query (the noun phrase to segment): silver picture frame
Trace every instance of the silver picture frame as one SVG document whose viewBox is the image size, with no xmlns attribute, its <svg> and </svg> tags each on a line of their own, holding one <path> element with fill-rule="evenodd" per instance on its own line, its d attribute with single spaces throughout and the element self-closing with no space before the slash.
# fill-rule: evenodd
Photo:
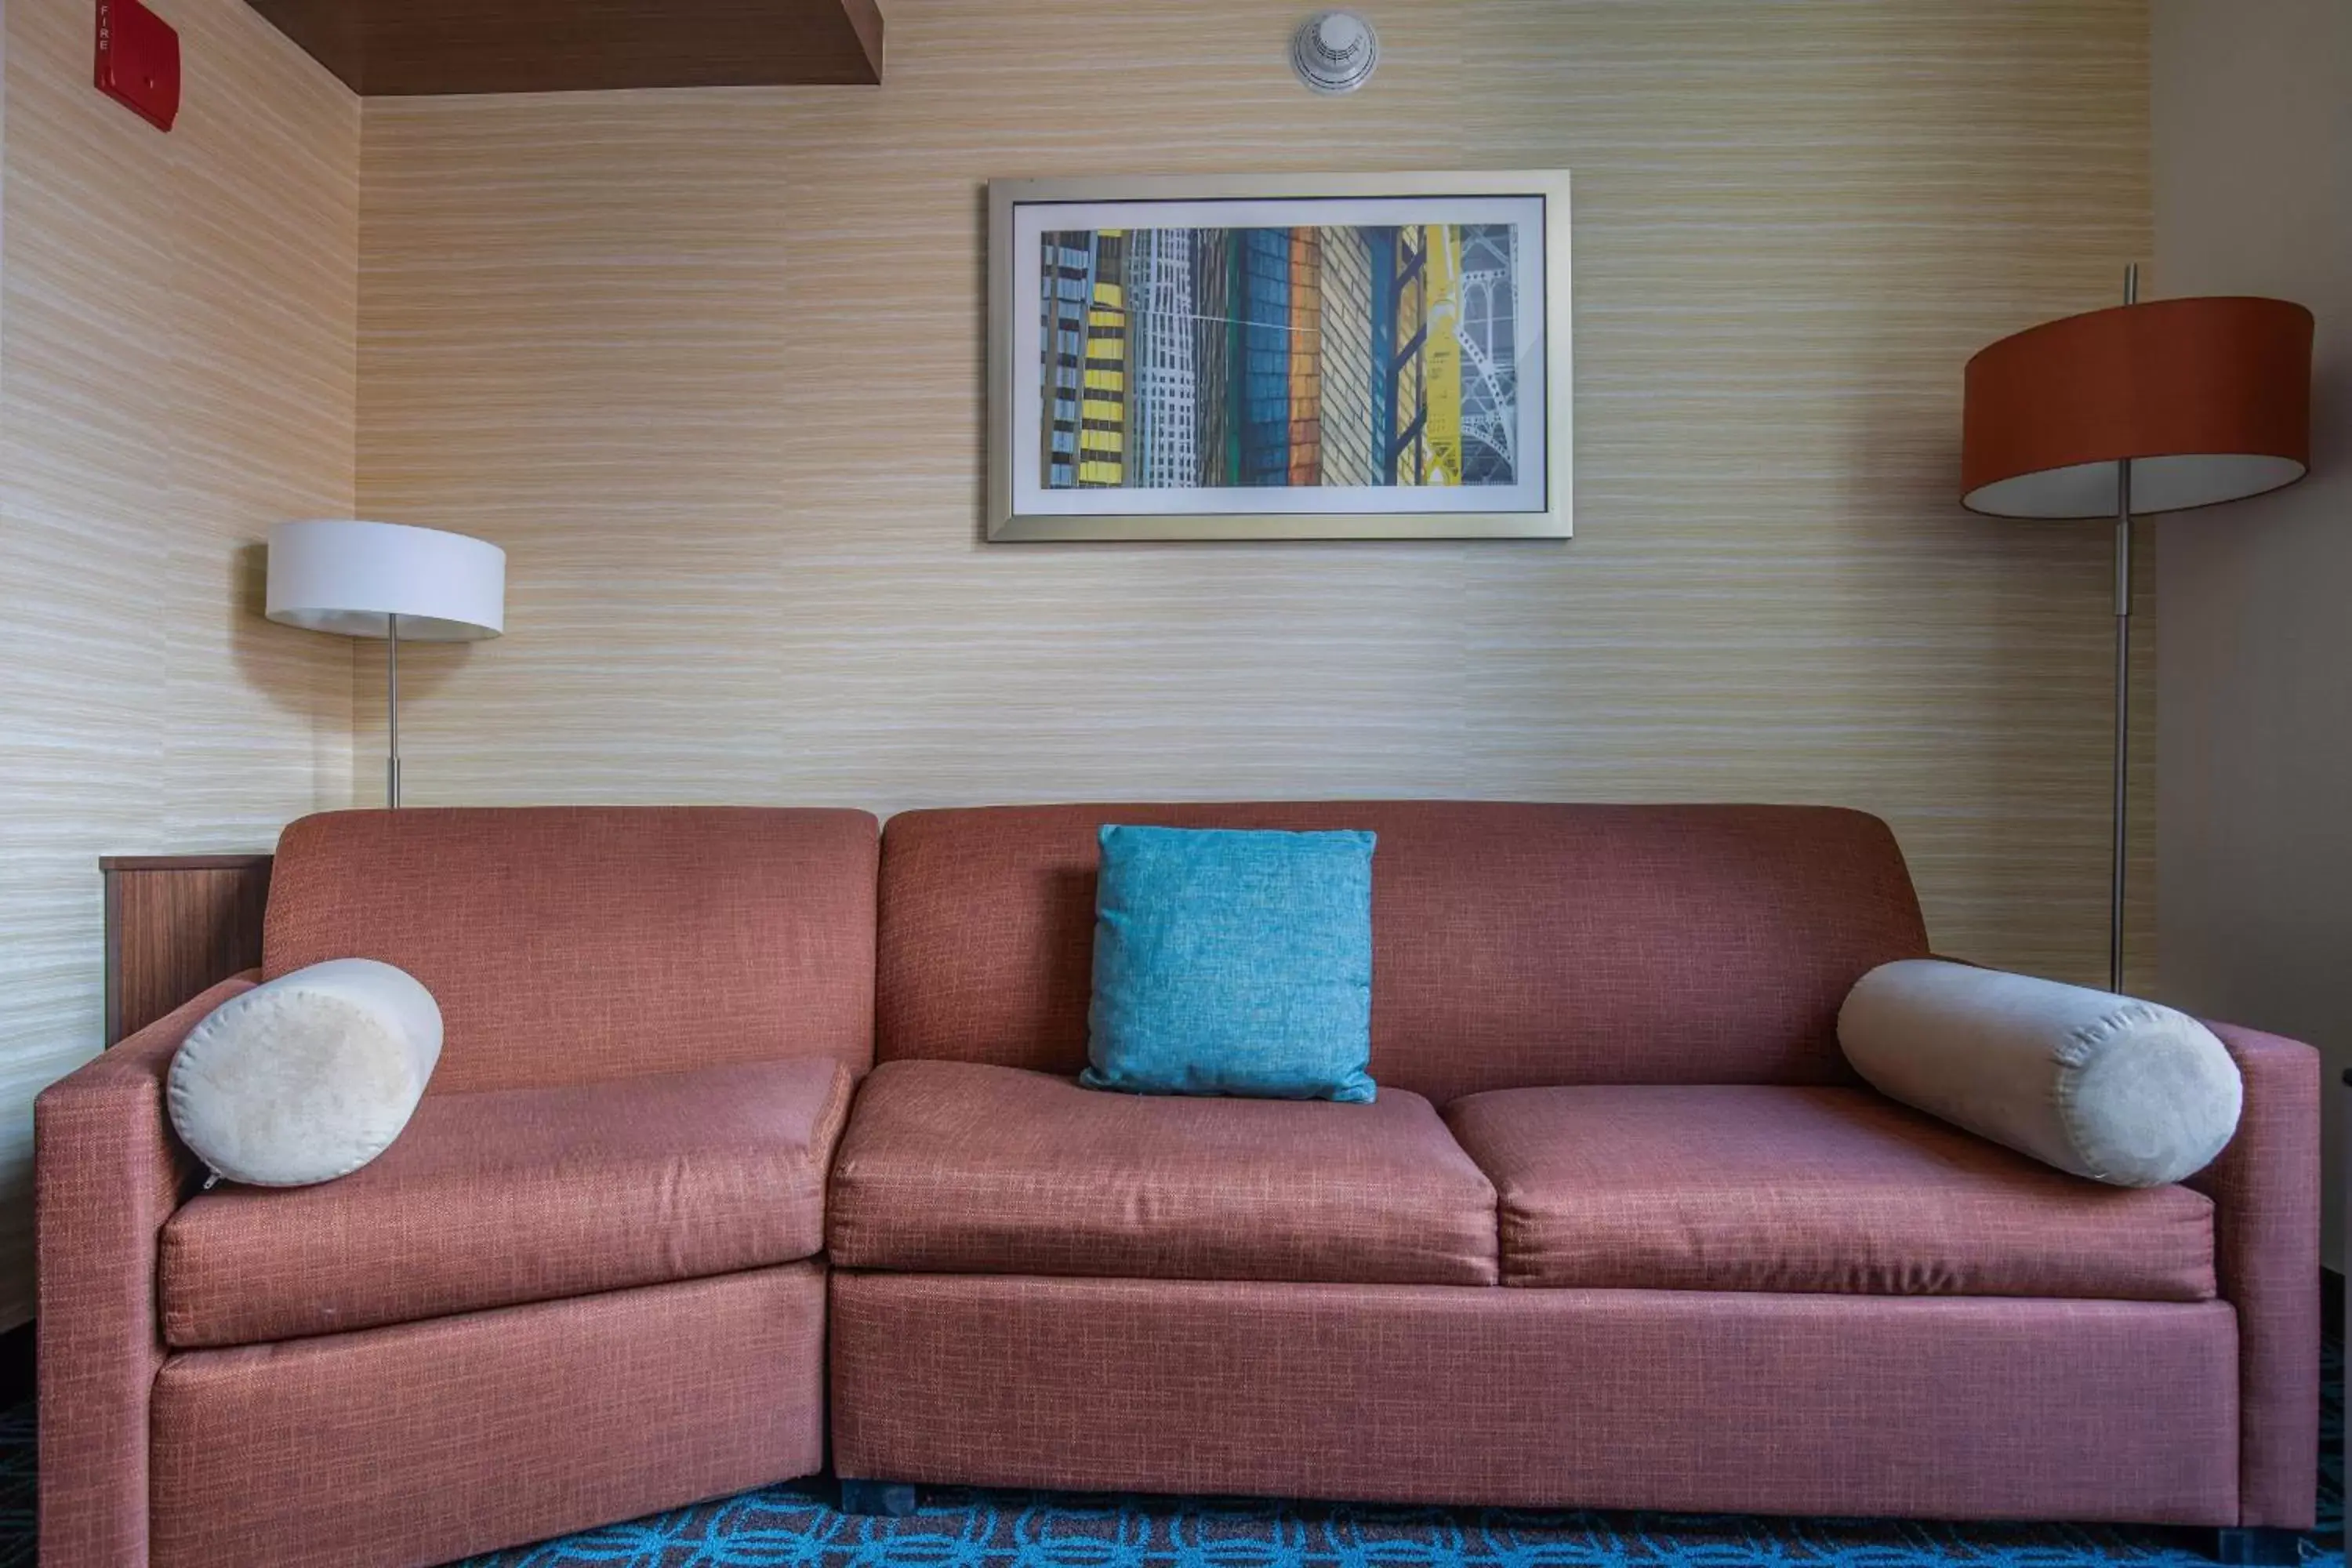
<svg viewBox="0 0 2352 1568">
<path fill-rule="evenodd" d="M 993 181 L 989 187 L 986 536 L 991 542 L 1570 538 L 1574 519 L 1570 182 L 1566 170 L 1381 174 L 1158 176 Z"/>
</svg>

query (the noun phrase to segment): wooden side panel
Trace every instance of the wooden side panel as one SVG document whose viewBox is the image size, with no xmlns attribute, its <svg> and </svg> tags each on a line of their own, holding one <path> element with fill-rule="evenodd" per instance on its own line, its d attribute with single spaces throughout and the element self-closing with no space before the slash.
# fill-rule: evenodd
<svg viewBox="0 0 2352 1568">
<path fill-rule="evenodd" d="M 100 861 L 106 885 L 105 1040 L 110 1047 L 221 980 L 259 964 L 264 914 L 273 863 L 269 855 L 114 858 Z"/>
</svg>

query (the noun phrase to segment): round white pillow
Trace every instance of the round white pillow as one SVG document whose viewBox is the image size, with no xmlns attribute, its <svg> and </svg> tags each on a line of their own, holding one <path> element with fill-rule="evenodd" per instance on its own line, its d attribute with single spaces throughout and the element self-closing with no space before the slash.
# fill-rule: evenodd
<svg viewBox="0 0 2352 1568">
<path fill-rule="evenodd" d="M 1907 960 L 1875 968 L 1853 989 L 1838 1017 L 1839 1040 L 1849 1061 L 1876 1089 L 1899 1101 L 2072 1173 L 2119 1186 L 2147 1187 L 2178 1182 L 2208 1165 L 2234 1136 L 2243 1100 L 2241 1075 L 2221 1042 L 2199 1022 L 2175 1009 L 2101 991 L 1935 960 Z"/>
<path fill-rule="evenodd" d="M 361 958 L 315 964 L 251 989 L 224 1003 L 193 1029 L 173 1060 L 167 1087 L 170 1114 L 182 1140 L 222 1179 L 257 1186 L 297 1186 L 328 1181 L 357 1171 L 388 1148 L 408 1123 L 439 1057 L 444 1029 L 438 1005 L 422 983 L 393 965 Z"/>
</svg>

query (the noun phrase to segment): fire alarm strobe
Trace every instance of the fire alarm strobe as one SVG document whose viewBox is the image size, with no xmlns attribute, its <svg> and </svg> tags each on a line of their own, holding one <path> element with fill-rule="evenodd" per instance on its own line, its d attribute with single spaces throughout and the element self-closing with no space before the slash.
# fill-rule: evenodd
<svg viewBox="0 0 2352 1568">
<path fill-rule="evenodd" d="M 136 0 L 97 0 L 96 86 L 165 132 L 171 131 L 181 102 L 180 44 L 177 31 Z"/>
</svg>

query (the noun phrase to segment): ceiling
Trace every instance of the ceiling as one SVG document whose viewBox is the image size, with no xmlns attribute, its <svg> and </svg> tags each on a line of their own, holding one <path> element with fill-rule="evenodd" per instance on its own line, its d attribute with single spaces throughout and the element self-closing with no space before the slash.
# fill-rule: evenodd
<svg viewBox="0 0 2352 1568">
<path fill-rule="evenodd" d="M 367 97 L 553 91 L 635 87 L 878 83 L 881 79 L 883 21 L 875 0 L 248 0 L 255 8 L 356 91 Z"/>
</svg>

